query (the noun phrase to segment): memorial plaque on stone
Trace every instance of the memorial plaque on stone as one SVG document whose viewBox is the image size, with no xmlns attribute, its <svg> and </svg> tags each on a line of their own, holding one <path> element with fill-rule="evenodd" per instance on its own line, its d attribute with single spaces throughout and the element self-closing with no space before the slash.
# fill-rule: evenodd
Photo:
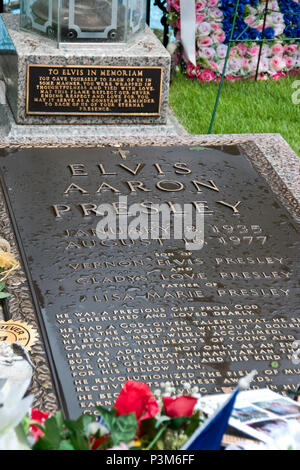
<svg viewBox="0 0 300 470">
<path fill-rule="evenodd" d="M 179 388 L 186 381 L 198 386 L 202 394 L 220 392 L 223 387 L 234 387 L 238 379 L 253 368 L 259 370 L 253 387 L 267 386 L 280 391 L 296 383 L 299 370 L 291 358 L 293 342 L 297 340 L 299 321 L 297 294 L 300 243 L 299 227 L 246 156 L 235 147 L 206 148 L 182 146 L 135 147 L 2 149 L 0 162 L 3 188 L 34 301 L 37 319 L 45 346 L 60 404 L 67 415 L 73 418 L 84 412 L 94 412 L 97 404 L 108 406 L 113 404 L 123 383 L 128 379 L 147 382 L 153 391 L 162 382 L 169 381 Z M 133 220 L 132 203 L 146 216 L 157 214 L 157 206 L 164 203 L 169 208 L 170 222 L 160 227 L 160 237 L 151 239 L 147 227 L 140 225 L 150 237 L 136 240 L 128 225 L 128 237 L 110 225 L 110 238 L 105 239 L 98 225 L 106 217 L 105 208 L 117 217 L 128 215 L 128 223 Z M 204 215 L 204 245 L 187 249 L 185 233 L 178 240 L 171 236 L 176 217 L 185 210 L 184 205 L 193 207 L 194 215 Z"/>
<path fill-rule="evenodd" d="M 28 65 L 27 72 L 27 86 L 26 109 L 27 114 L 47 115 L 78 115 L 149 116 L 159 116 L 160 112 L 162 79 L 163 75 L 162 67 L 122 67 L 116 66 L 112 67 L 94 66 L 64 66 Z"/>
</svg>

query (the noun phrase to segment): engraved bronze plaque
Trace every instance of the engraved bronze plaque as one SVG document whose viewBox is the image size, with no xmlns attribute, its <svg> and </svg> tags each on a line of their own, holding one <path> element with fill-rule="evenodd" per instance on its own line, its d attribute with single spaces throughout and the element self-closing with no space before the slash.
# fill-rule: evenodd
<svg viewBox="0 0 300 470">
<path fill-rule="evenodd" d="M 282 392 L 298 382 L 299 367 L 293 358 L 293 343 L 299 339 L 299 307 L 298 286 L 300 242 L 298 226 L 248 159 L 234 147 L 210 148 L 179 146 L 163 147 L 150 146 L 125 148 L 3 149 L 0 160 L 4 192 L 31 289 L 40 328 L 49 360 L 60 404 L 68 416 L 75 417 L 84 412 L 95 412 L 95 405 L 112 406 L 123 383 L 128 379 L 147 382 L 153 391 L 162 382 L 170 381 L 179 389 L 185 381 L 199 387 L 202 394 L 222 392 L 222 387 L 234 387 L 240 377 L 254 368 L 259 372 L 252 385 L 258 388 L 265 386 Z M 204 245 L 202 249 L 187 249 L 183 238 L 134 239 L 131 232 L 123 239 L 112 227 L 110 240 L 97 237 L 96 227 L 105 212 L 95 210 L 101 203 L 110 204 L 115 214 L 124 214 L 124 201 L 120 204 L 120 197 L 127 197 L 128 208 L 135 202 L 147 214 L 154 213 L 155 204 L 166 203 L 171 209 L 171 223 L 182 204 L 192 204 L 195 210 L 205 212 Z M 165 224 L 160 229 L 167 234 L 171 225 Z"/>
<path fill-rule="evenodd" d="M 29 64 L 27 68 L 27 88 L 26 113 L 40 115 L 101 115 L 124 116 L 159 116 L 160 114 L 163 72 L 162 67 L 102 66 L 77 66 L 43 65 Z"/>
</svg>

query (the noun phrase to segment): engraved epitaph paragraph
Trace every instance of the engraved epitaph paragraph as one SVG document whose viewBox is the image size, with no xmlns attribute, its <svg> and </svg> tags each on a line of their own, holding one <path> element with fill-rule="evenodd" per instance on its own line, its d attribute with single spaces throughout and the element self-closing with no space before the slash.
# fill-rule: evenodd
<svg viewBox="0 0 300 470">
<path fill-rule="evenodd" d="M 94 412 L 97 404 L 108 406 L 113 404 L 123 383 L 128 379 L 147 382 L 153 390 L 162 382 L 171 381 L 177 388 L 187 381 L 198 386 L 202 394 L 220 392 L 223 387 L 233 387 L 241 376 L 255 367 L 258 371 L 254 387 L 267 386 L 280 392 L 296 382 L 300 367 L 291 362 L 292 346 L 299 330 L 299 310 L 296 293 L 300 250 L 299 229 L 287 210 L 280 204 L 264 179 L 253 167 L 249 159 L 234 147 L 208 148 L 182 146 L 162 147 L 107 148 L 36 149 L 2 150 L 0 161 L 5 195 L 9 205 L 16 234 L 28 275 L 40 328 L 53 371 L 57 392 L 65 413 L 74 418 L 83 412 Z M 116 215 L 126 210 L 120 203 L 119 196 L 126 196 L 128 205 L 137 204 L 147 214 L 154 213 L 154 204 L 168 204 L 172 218 L 183 204 L 192 204 L 195 210 L 204 213 L 204 247 L 198 250 L 187 250 L 184 239 L 170 239 L 162 236 L 156 239 L 119 237 L 111 231 L 111 239 L 99 239 L 95 231 L 101 217 L 96 210 L 100 204 L 111 204 Z M 171 226 L 162 226 L 161 231 L 167 234 Z"/>
</svg>

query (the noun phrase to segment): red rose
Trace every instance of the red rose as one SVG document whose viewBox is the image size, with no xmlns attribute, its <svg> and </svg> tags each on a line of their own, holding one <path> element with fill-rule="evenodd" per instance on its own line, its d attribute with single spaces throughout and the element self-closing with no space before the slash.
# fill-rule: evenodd
<svg viewBox="0 0 300 470">
<path fill-rule="evenodd" d="M 146 384 L 129 380 L 124 385 L 114 405 L 117 411 L 118 416 L 135 412 L 138 422 L 144 419 L 150 418 L 156 415 L 159 411 L 159 407 L 149 388 Z"/>
<path fill-rule="evenodd" d="M 50 415 L 50 413 L 41 411 L 33 408 L 31 411 L 30 419 L 34 421 L 35 421 L 43 426 L 45 425 L 45 421 L 47 420 Z M 34 439 L 35 443 L 41 435 L 42 438 L 43 434 L 42 430 L 32 423 L 29 428 L 30 432 Z"/>
<path fill-rule="evenodd" d="M 194 408 L 197 402 L 196 398 L 189 396 L 184 395 L 177 398 L 167 397 L 163 397 L 163 404 L 166 415 L 171 418 L 180 417 L 184 416 L 189 417 L 193 415 Z"/>
</svg>

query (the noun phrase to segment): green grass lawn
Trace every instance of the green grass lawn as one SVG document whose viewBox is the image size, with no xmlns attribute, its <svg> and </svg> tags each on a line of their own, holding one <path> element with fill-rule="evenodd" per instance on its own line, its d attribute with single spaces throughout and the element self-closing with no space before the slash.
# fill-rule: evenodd
<svg viewBox="0 0 300 470">
<path fill-rule="evenodd" d="M 217 134 L 250 133 L 280 133 L 295 151 L 300 155 L 300 104 L 296 105 L 292 103 L 292 93 L 296 92 L 292 87 L 292 83 L 296 80 L 300 80 L 300 76 L 281 79 L 277 82 L 269 80 L 256 82 L 252 81 L 224 82 L 212 133 Z M 170 96 L 170 104 L 178 119 L 190 134 L 207 134 L 219 84 L 213 83 L 202 83 L 178 74 L 171 83 Z"/>
</svg>

